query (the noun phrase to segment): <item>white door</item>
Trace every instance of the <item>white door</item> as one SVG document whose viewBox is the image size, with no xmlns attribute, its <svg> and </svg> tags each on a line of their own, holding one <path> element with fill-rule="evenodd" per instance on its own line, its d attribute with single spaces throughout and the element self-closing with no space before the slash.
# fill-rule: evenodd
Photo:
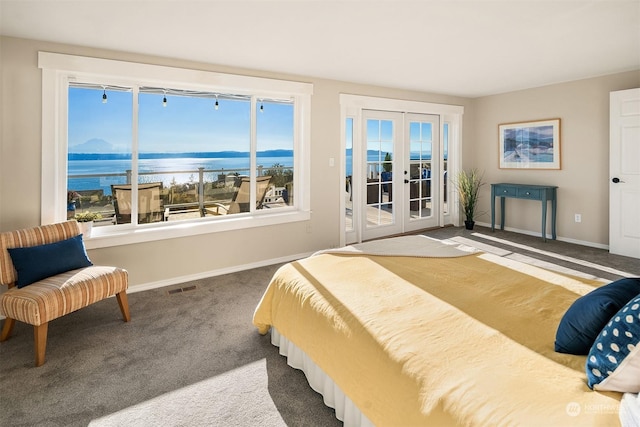
<svg viewBox="0 0 640 427">
<path fill-rule="evenodd" d="M 403 169 L 403 114 L 392 112 L 363 110 L 362 133 L 363 141 L 361 155 L 364 160 L 362 174 L 363 191 L 361 216 L 362 238 L 366 240 L 401 233 L 402 229 L 402 175 L 396 172 Z"/>
<path fill-rule="evenodd" d="M 610 223 L 609 249 L 611 253 L 637 258 L 640 258 L 640 111 L 640 88 L 615 92 L 611 92 L 610 97 Z"/>
<path fill-rule="evenodd" d="M 363 115 L 363 148 L 362 157 L 367 159 L 363 164 L 363 194 L 361 222 L 363 226 L 361 237 L 365 240 L 433 227 L 439 225 L 440 217 L 442 161 L 440 154 L 440 128 L 438 115 L 417 114 L 364 110 Z"/>
<path fill-rule="evenodd" d="M 440 192 L 442 176 L 442 165 L 440 153 L 440 135 L 439 116 L 435 115 L 415 114 L 405 114 L 405 138 L 404 142 L 405 152 L 404 187 L 405 191 L 404 228 L 404 232 L 418 230 L 438 226 L 440 219 Z"/>
</svg>

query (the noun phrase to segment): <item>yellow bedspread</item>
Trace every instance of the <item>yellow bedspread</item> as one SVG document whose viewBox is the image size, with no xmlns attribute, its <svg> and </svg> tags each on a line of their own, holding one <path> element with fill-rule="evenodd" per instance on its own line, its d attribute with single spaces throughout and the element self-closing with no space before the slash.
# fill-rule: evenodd
<svg viewBox="0 0 640 427">
<path fill-rule="evenodd" d="M 585 357 L 556 353 L 553 349 L 556 328 L 563 314 L 575 299 L 598 286 L 488 254 L 476 254 L 454 258 L 423 258 L 334 254 L 322 254 L 282 266 L 269 285 L 255 312 L 253 321 L 263 335 L 272 326 L 300 348 L 346 393 L 366 416 L 377 426 L 467 425 L 472 426 L 619 426 L 618 411 L 621 394 L 595 392 L 586 387 Z"/>
</svg>

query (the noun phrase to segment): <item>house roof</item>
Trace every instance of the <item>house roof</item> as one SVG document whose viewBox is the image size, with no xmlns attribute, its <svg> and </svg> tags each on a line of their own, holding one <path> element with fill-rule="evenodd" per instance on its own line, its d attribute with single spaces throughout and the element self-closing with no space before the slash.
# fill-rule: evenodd
<svg viewBox="0 0 640 427">
<path fill-rule="evenodd" d="M 510 1 L 392 0 L 296 0 L 282 1 L 260 0 L 141 0 L 127 1 L 93 0 L 0 0 L 0 31 L 2 35 L 189 60 L 230 66 L 469 97 L 476 97 L 631 70 L 640 70 L 640 0 Z"/>
</svg>

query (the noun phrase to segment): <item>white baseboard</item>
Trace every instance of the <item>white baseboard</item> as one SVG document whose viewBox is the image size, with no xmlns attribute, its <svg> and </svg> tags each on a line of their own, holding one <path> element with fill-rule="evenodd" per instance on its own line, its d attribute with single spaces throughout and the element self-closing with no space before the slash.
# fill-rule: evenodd
<svg viewBox="0 0 640 427">
<path fill-rule="evenodd" d="M 600 249 L 609 250 L 609 246 L 604 244 L 601 244 L 590 242 L 567 238 L 563 237 L 558 237 L 557 240 L 574 244 L 580 245 L 597 248 Z"/>
<path fill-rule="evenodd" d="M 265 266 L 293 261 L 304 258 L 312 254 L 312 252 L 293 255 L 260 261 L 253 263 L 234 266 L 230 267 L 207 271 L 185 276 L 179 276 L 164 280 L 134 285 L 129 287 L 127 291 L 128 294 L 138 292 L 155 289 L 201 279 L 223 275 Z"/>
<path fill-rule="evenodd" d="M 270 265 L 289 262 L 307 257 L 316 251 L 306 253 L 291 255 L 279 258 L 265 260 L 257 262 L 203 272 L 191 275 L 174 277 L 169 279 L 130 286 L 127 290 L 128 294 L 150 290 L 178 284 L 195 280 L 218 276 Z M 0 320 L 4 320 L 5 316 L 0 313 Z"/>
<path fill-rule="evenodd" d="M 560 236 L 557 236 L 556 240 L 574 244 L 608 250 L 609 246 L 607 245 L 591 242 L 568 238 Z M 505 226 L 504 230 L 517 233 L 533 236 L 540 236 L 540 232 L 536 232 L 528 230 L 523 230 L 515 228 L 507 227 Z M 486 223 L 476 222 L 476 224 L 489 228 L 491 228 L 491 223 Z M 546 238 L 550 239 L 552 238 L 551 234 L 547 234 Z"/>
</svg>

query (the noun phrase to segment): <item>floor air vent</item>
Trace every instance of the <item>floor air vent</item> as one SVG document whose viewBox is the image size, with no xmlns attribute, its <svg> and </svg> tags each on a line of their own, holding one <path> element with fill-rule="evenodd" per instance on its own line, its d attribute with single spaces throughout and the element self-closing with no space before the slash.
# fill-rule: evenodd
<svg viewBox="0 0 640 427">
<path fill-rule="evenodd" d="M 180 293 L 192 291 L 196 289 L 197 288 L 196 285 L 186 287 L 173 289 L 168 291 L 168 295 L 178 294 Z"/>
</svg>

